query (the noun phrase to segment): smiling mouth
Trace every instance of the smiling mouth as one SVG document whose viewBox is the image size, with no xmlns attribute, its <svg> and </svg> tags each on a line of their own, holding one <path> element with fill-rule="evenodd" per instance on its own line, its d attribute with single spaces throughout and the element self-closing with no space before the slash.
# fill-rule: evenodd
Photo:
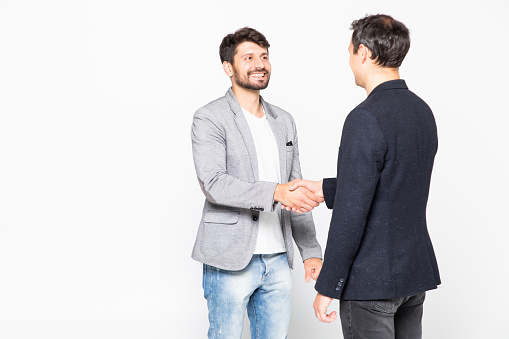
<svg viewBox="0 0 509 339">
<path fill-rule="evenodd" d="M 267 73 L 251 73 L 250 76 L 253 77 L 260 78 L 264 78 L 266 74 Z"/>
</svg>

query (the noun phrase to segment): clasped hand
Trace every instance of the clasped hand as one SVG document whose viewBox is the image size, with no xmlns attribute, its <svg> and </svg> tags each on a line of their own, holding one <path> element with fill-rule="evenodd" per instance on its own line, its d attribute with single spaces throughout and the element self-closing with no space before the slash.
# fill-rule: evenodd
<svg viewBox="0 0 509 339">
<path fill-rule="evenodd" d="M 311 181 L 299 179 L 296 179 L 285 184 L 281 184 L 277 185 L 274 197 L 275 201 L 281 202 L 281 208 L 298 213 L 308 212 L 319 205 L 324 199 L 322 188 L 322 181 Z"/>
</svg>

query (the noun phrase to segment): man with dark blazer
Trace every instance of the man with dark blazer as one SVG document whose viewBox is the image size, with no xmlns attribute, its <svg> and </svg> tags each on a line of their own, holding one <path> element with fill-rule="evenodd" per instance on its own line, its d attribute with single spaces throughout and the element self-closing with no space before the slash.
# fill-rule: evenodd
<svg viewBox="0 0 509 339">
<path fill-rule="evenodd" d="M 336 318 L 336 312 L 327 313 L 327 308 L 333 299 L 340 299 L 340 315 L 344 338 L 422 338 L 421 323 L 425 291 L 435 289 L 440 283 L 439 271 L 426 223 L 426 207 L 434 158 L 437 150 L 437 130 L 433 114 L 427 104 L 408 89 L 405 81 L 400 79 L 398 70 L 410 46 L 409 32 L 405 25 L 386 15 L 371 15 L 352 23 L 353 33 L 349 48 L 351 68 L 354 74 L 356 84 L 366 90 L 368 97 L 347 116 L 344 124 L 338 158 L 337 177 L 315 182 L 300 180 L 294 187 L 305 187 L 324 197 L 327 207 L 333 210 L 322 269 L 315 286 L 318 293 L 314 303 L 315 314 L 320 321 L 331 322 Z"/>
</svg>

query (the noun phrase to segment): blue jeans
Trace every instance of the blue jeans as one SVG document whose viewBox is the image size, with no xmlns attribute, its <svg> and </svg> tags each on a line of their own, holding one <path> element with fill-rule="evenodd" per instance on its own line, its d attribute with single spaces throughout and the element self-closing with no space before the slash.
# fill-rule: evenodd
<svg viewBox="0 0 509 339">
<path fill-rule="evenodd" d="M 340 316 L 342 325 L 343 335 L 345 339 L 418 339 L 422 338 L 422 324 L 423 304 L 425 297 L 425 292 L 416 295 L 400 298 L 383 300 L 361 301 L 356 301 L 340 300 Z"/>
<path fill-rule="evenodd" d="M 210 325 L 207 338 L 236 339 L 241 339 L 244 322 L 244 315 L 247 307 L 252 339 L 282 339 L 286 338 L 289 324 L 291 307 L 291 274 L 286 253 L 262 255 L 258 254 L 254 255 L 247 267 L 239 271 L 229 271 L 210 266 L 204 264 L 203 271 L 203 280 L 204 296 L 207 301 Z"/>
</svg>

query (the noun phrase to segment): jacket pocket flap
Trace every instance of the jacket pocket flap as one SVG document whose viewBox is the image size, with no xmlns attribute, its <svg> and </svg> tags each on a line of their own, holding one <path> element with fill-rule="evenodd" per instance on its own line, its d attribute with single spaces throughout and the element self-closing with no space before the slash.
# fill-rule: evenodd
<svg viewBox="0 0 509 339">
<path fill-rule="evenodd" d="M 212 210 L 207 210 L 204 216 L 204 222 L 209 223 L 230 224 L 234 224 L 238 222 L 239 218 L 239 211 Z"/>
</svg>

